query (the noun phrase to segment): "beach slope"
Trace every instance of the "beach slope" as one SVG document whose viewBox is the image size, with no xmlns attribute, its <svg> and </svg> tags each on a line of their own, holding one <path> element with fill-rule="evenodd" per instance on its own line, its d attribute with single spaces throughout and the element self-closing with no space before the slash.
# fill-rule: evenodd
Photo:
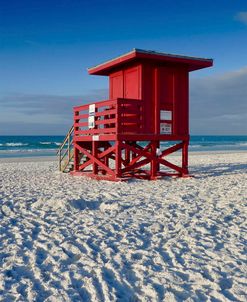
<svg viewBox="0 0 247 302">
<path fill-rule="evenodd" d="M 247 301 L 246 225 L 247 153 L 229 153 L 227 154 L 193 154 L 190 158 L 191 173 L 196 177 L 183 179 L 167 178 L 155 181 L 132 180 L 118 183 L 92 180 L 58 172 L 56 162 L 31 160 L 11 162 L 0 161 L 0 294 L 2 301 L 214 301 Z"/>
</svg>

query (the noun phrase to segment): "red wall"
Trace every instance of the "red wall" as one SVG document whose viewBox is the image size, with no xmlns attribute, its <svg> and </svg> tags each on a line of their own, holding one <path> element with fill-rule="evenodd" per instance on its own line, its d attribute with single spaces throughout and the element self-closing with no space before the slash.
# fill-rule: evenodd
<svg viewBox="0 0 247 302">
<path fill-rule="evenodd" d="M 168 66 L 163 64 L 156 64 L 146 61 L 144 61 L 131 66 L 125 66 L 122 70 L 115 72 L 110 75 L 110 99 L 121 98 L 138 99 L 142 99 L 144 103 L 143 117 L 144 123 L 144 134 L 160 134 L 160 111 L 172 111 L 172 120 L 165 123 L 171 125 L 172 133 L 170 134 L 179 135 L 189 135 L 188 106 L 188 70 L 184 67 L 180 65 L 172 65 Z"/>
<path fill-rule="evenodd" d="M 172 133 L 178 135 L 188 135 L 188 72 L 185 68 L 181 67 L 162 67 L 156 67 L 157 73 L 157 83 L 156 81 L 157 99 L 156 97 L 155 102 L 157 109 L 156 115 L 159 124 L 160 121 L 159 116 L 159 110 L 163 110 L 172 111 Z"/>
<path fill-rule="evenodd" d="M 137 66 L 126 68 L 120 71 L 114 73 L 110 75 L 110 99 L 118 98 L 141 99 L 141 65 L 137 65 Z"/>
</svg>

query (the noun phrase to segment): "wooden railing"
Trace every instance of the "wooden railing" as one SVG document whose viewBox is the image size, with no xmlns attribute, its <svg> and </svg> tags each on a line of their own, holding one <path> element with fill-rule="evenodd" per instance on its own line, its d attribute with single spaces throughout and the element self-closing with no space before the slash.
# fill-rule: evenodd
<svg viewBox="0 0 247 302">
<path fill-rule="evenodd" d="M 74 130 L 74 126 L 72 126 L 68 132 L 64 140 L 61 144 L 57 152 L 57 154 L 59 158 L 59 171 L 63 171 L 64 172 L 68 167 L 70 163 L 73 159 L 74 154 L 73 151 L 73 140 Z"/>
<path fill-rule="evenodd" d="M 118 98 L 113 100 L 108 100 L 90 104 L 74 107 L 74 133 L 75 137 L 91 135 L 96 135 L 123 134 L 132 133 L 137 134 L 143 131 L 143 100 L 126 99 L 122 99 Z"/>
</svg>

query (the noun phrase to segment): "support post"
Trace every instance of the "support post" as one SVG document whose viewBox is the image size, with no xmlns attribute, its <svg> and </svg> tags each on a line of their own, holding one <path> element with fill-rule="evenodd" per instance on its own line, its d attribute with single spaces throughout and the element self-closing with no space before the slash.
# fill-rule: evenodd
<svg viewBox="0 0 247 302">
<path fill-rule="evenodd" d="M 70 132 L 68 135 L 68 145 L 67 149 L 68 157 L 68 163 L 70 160 L 70 156 L 71 158 L 70 153 Z"/>
<path fill-rule="evenodd" d="M 109 154 L 105 155 L 103 161 L 106 166 L 109 167 L 109 155 L 107 155 Z M 110 147 L 106 145 L 105 145 L 104 147 L 104 151 L 105 151 Z M 102 170 L 102 174 L 105 175 L 106 173 L 106 171 L 104 170 Z"/>
<path fill-rule="evenodd" d="M 157 153 L 157 150 L 160 149 L 160 141 L 156 141 L 156 157 L 159 157 L 160 154 Z M 158 174 L 158 173 L 160 170 L 160 165 L 157 161 L 157 169 L 156 167 L 157 171 L 157 176 Z M 161 149 L 160 152 L 161 154 Z"/>
<path fill-rule="evenodd" d="M 79 151 L 75 146 L 75 134 L 73 140 L 74 140 L 74 171 L 78 171 L 79 169 L 80 160 L 79 157 Z M 79 128 L 77 127 L 75 127 L 75 124 L 79 122 L 79 121 L 80 120 L 75 118 L 79 115 L 79 111 L 75 110 L 74 113 L 74 133 L 76 133 L 76 130 L 77 132 Z"/>
<path fill-rule="evenodd" d="M 116 149 L 115 154 L 115 166 L 116 164 L 115 169 L 116 178 L 121 178 L 121 146 L 120 141 L 117 140 L 115 144 Z"/>
<path fill-rule="evenodd" d="M 98 143 L 97 141 L 93 141 L 92 144 L 92 154 L 94 158 L 97 158 L 98 156 Z M 98 173 L 98 166 L 96 162 L 94 160 L 93 165 L 93 174 L 97 175 Z"/>
<path fill-rule="evenodd" d="M 74 145 L 74 171 L 78 171 L 79 169 L 79 151 Z"/>
<path fill-rule="evenodd" d="M 188 171 L 188 147 L 189 143 L 187 140 L 183 142 L 182 153 L 182 167 L 183 171 L 182 176 L 188 176 L 189 172 Z"/>
<path fill-rule="evenodd" d="M 157 167 L 158 169 L 157 157 L 156 153 L 157 149 L 157 141 L 152 141 L 151 148 L 151 153 L 152 157 L 150 158 L 152 158 L 150 164 L 151 164 L 150 179 L 153 180 L 157 179 Z"/>
<path fill-rule="evenodd" d="M 130 150 L 126 149 L 125 150 L 125 163 L 128 164 L 130 163 Z M 125 143 L 130 144 L 130 142 L 128 141 Z"/>
</svg>

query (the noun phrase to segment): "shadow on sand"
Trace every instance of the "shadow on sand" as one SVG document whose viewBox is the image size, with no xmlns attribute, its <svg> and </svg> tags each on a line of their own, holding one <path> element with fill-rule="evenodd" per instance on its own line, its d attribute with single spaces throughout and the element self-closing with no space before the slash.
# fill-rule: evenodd
<svg viewBox="0 0 247 302">
<path fill-rule="evenodd" d="M 247 173 L 247 163 L 245 164 L 228 164 L 222 163 L 224 164 L 217 164 L 213 165 L 213 164 L 208 165 L 204 165 L 199 167 L 192 168 L 190 172 L 197 178 L 206 178 L 210 176 L 214 177 L 226 175 L 241 174 Z"/>
</svg>

